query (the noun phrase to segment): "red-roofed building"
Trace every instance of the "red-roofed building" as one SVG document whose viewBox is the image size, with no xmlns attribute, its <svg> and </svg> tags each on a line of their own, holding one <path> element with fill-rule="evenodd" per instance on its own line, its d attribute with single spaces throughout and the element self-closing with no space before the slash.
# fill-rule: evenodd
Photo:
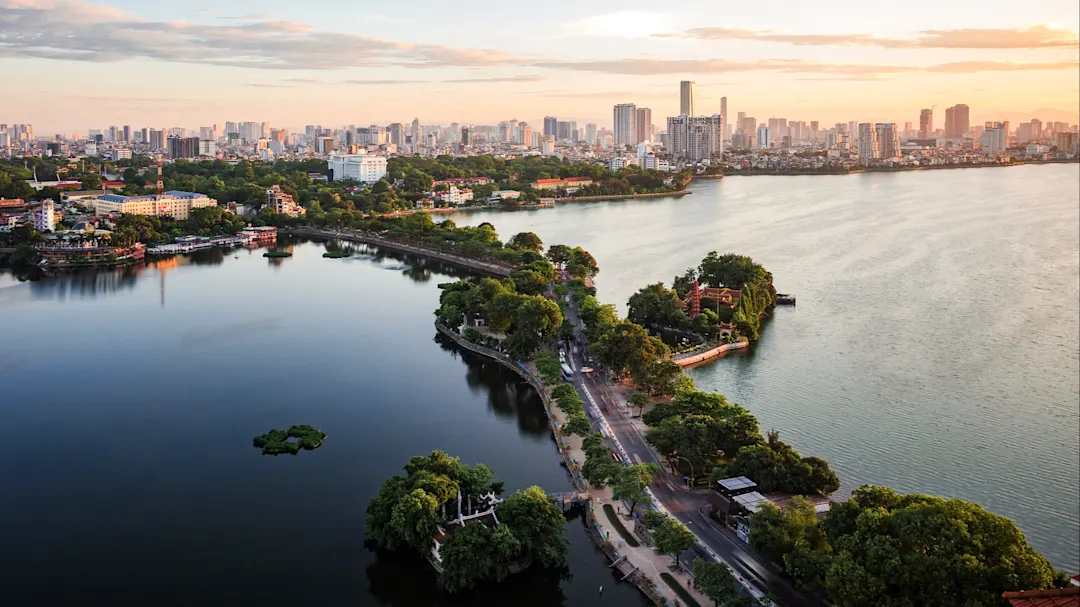
<svg viewBox="0 0 1080 607">
<path fill-rule="evenodd" d="M 23 199 L 19 198 L 12 199 L 0 198 L 0 208 L 16 208 L 25 206 L 26 204 Z"/>
<path fill-rule="evenodd" d="M 1080 586 L 1072 586 L 1067 588 L 1055 589 L 1003 592 L 1002 597 L 1008 600 L 1013 607 L 1080 607 Z"/>
<path fill-rule="evenodd" d="M 102 181 L 102 187 L 108 189 L 121 189 L 126 186 L 124 181 Z"/>
<path fill-rule="evenodd" d="M 460 186 L 467 185 L 482 185 L 491 183 L 491 179 L 484 176 L 476 176 L 478 177 L 449 178 L 435 181 L 434 185 Z"/>
<path fill-rule="evenodd" d="M 701 298 L 709 298 L 720 303 L 722 305 L 732 308 L 736 307 L 741 297 L 741 290 L 722 288 L 705 287 L 701 289 Z"/>
<path fill-rule="evenodd" d="M 593 184 L 594 182 L 591 178 L 585 177 L 570 177 L 563 179 L 542 179 L 532 182 L 532 187 L 536 189 L 552 189 L 565 188 L 569 190 L 578 188 Z"/>
</svg>

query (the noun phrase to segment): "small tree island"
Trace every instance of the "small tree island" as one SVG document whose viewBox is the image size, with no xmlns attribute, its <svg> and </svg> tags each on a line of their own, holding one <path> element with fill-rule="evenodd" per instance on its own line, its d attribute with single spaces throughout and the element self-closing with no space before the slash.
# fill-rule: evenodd
<svg viewBox="0 0 1080 607">
<path fill-rule="evenodd" d="M 261 448 L 263 454 L 277 455 L 285 453 L 296 454 L 302 448 L 306 450 L 312 450 L 320 446 L 326 437 L 324 432 L 307 424 L 290 426 L 287 430 L 272 429 L 265 434 L 254 437 L 253 446 Z"/>
<path fill-rule="evenodd" d="M 531 487 L 502 499 L 503 483 L 494 479 L 493 472 L 483 464 L 468 466 L 440 451 L 432 451 L 430 455 L 412 457 L 405 466 L 406 476 L 394 476 L 384 482 L 377 497 L 369 502 L 364 532 L 368 541 L 383 549 L 411 548 L 424 556 L 439 573 L 442 586 L 448 593 L 474 588 L 477 582 L 502 580 L 508 575 L 522 571 L 535 561 L 546 567 L 563 565 L 568 545 L 564 537 L 565 517 L 540 487 Z"/>
</svg>

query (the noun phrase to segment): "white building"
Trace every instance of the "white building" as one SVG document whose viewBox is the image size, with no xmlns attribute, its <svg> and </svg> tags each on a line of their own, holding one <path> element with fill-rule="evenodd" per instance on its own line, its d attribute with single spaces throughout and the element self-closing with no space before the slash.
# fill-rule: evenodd
<svg viewBox="0 0 1080 607">
<path fill-rule="evenodd" d="M 689 162 L 698 162 L 709 159 L 713 156 L 723 152 L 723 134 L 722 117 L 718 114 L 710 116 L 692 116 L 682 115 L 668 118 L 667 123 L 668 146 L 675 158 L 681 158 Z"/>
<path fill-rule="evenodd" d="M 680 114 L 683 115 L 694 116 L 694 92 L 695 82 L 691 81 L 682 81 L 680 84 Z"/>
<path fill-rule="evenodd" d="M 364 154 L 341 155 L 333 154 L 328 158 L 328 169 L 332 172 L 333 180 L 350 179 L 366 183 L 374 183 L 384 178 L 387 172 L 387 158 L 380 156 L 371 156 Z"/>
<path fill-rule="evenodd" d="M 982 134 L 980 142 L 982 151 L 986 154 L 999 154 L 1004 153 L 1007 147 L 1007 129 L 1000 123 L 996 123 L 994 127 L 985 129 Z"/>
<path fill-rule="evenodd" d="M 217 157 L 217 141 L 210 139 L 199 139 L 199 156 Z"/>
<path fill-rule="evenodd" d="M 553 155 L 555 152 L 555 138 L 549 135 L 545 136 L 542 142 L 542 151 L 541 149 L 543 155 Z"/>
<path fill-rule="evenodd" d="M 53 200 L 47 198 L 41 205 L 34 215 L 34 229 L 39 232 L 51 232 L 55 231 L 55 206 Z"/>
<path fill-rule="evenodd" d="M 168 216 L 178 220 L 187 220 L 192 209 L 213 206 L 217 206 L 217 201 L 202 194 L 178 191 L 168 191 L 161 195 L 125 196 L 114 194 L 104 194 L 97 197 L 84 200 L 80 203 L 94 209 L 98 215 L 109 213 Z"/>
<path fill-rule="evenodd" d="M 129 148 L 113 148 L 110 152 L 109 156 L 112 161 L 128 160 L 132 159 L 132 150 Z"/>
<path fill-rule="evenodd" d="M 448 191 L 439 193 L 438 195 L 441 200 L 451 205 L 456 206 L 464 203 L 473 199 L 473 192 L 470 190 L 460 189 L 455 186 L 450 186 Z"/>
</svg>

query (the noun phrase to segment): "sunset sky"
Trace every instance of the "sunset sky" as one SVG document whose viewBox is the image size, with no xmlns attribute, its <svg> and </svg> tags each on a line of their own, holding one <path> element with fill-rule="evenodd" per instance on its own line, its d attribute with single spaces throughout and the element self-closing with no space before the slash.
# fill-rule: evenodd
<svg viewBox="0 0 1080 607">
<path fill-rule="evenodd" d="M 549 0 L 542 2 L 401 0 L 377 3 L 366 1 L 203 0 L 86 2 L 81 0 L 0 0 L 0 71 L 5 82 L 0 123 L 33 123 L 38 135 L 119 125 L 191 127 L 249 119 L 294 128 L 313 123 L 334 127 L 411 121 L 415 115 L 425 124 L 456 122 L 486 124 L 513 118 L 537 123 L 546 114 L 610 127 L 613 103 L 629 102 L 652 108 L 655 124 L 678 111 L 678 81 L 696 80 L 698 113 L 718 113 L 720 96 L 728 96 L 729 121 L 741 110 L 759 119 L 820 120 L 824 127 L 843 120 L 917 122 L 919 108 L 937 104 L 935 123 L 942 126 L 946 106 L 968 103 L 973 125 L 988 120 L 1064 120 L 1076 124 L 1080 95 L 1077 29 L 1080 13 L 1077 0 L 1005 1 L 912 0 L 888 4 L 849 0 L 742 3 L 692 0 L 667 3 Z"/>
</svg>

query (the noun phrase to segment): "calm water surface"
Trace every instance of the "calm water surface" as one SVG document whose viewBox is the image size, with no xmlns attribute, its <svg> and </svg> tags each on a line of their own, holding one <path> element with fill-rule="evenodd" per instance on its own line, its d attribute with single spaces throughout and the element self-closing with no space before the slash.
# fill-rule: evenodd
<svg viewBox="0 0 1080 607">
<path fill-rule="evenodd" d="M 411 555 L 377 555 L 363 546 L 363 511 L 384 478 L 397 474 L 410 456 L 441 448 L 468 463 L 487 462 L 513 491 L 536 484 L 551 492 L 570 489 L 537 395 L 514 375 L 438 342 L 432 322 L 440 282 L 454 279 L 443 269 L 391 258 L 323 260 L 321 244 L 297 244 L 293 258 L 270 263 L 259 251 L 203 255 L 125 271 L 89 272 L 31 283 L 0 277 L 0 308 L 6 323 L 0 343 L 0 425 L 5 431 L 0 447 L 0 581 L 5 605 L 88 604 L 250 604 L 274 602 L 367 605 L 643 605 L 641 593 L 615 578 L 578 517 L 569 520 L 569 577 L 535 569 L 488 590 L 452 601 L 438 593 L 428 564 Z M 296 423 L 309 423 L 329 433 L 322 448 L 294 456 L 265 457 L 250 445 L 252 436 Z"/>
<path fill-rule="evenodd" d="M 690 371 L 699 387 L 723 393 L 755 412 L 763 428 L 775 428 L 802 452 L 827 457 L 848 490 L 870 481 L 900 490 L 966 498 L 1015 520 L 1033 544 L 1058 566 L 1075 574 L 1080 568 L 1080 195 L 1080 167 L 1075 164 L 1004 168 L 812 177 L 737 177 L 694 183 L 691 197 L 563 205 L 556 209 L 525 212 L 458 214 L 451 217 L 462 226 L 489 221 L 505 236 L 528 229 L 547 242 L 584 246 L 599 261 L 598 297 L 624 309 L 629 296 L 646 283 L 670 280 L 713 250 L 748 254 L 770 270 L 780 291 L 798 294 L 798 308 L 779 308 L 754 349 Z"/>
</svg>

